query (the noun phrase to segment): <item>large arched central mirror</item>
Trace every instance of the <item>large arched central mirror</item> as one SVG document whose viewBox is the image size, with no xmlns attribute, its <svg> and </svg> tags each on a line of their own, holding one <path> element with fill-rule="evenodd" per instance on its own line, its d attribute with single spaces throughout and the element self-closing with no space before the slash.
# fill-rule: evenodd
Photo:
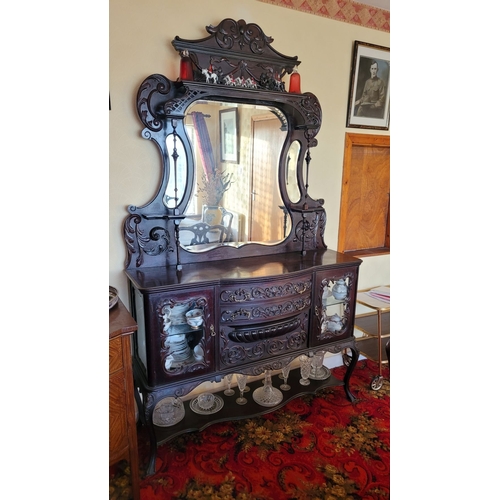
<svg viewBox="0 0 500 500">
<path fill-rule="evenodd" d="M 279 110 L 270 106 L 227 103 L 209 100 L 195 101 L 187 110 L 184 125 L 193 147 L 194 177 L 193 190 L 185 212 L 186 217 L 180 224 L 180 243 L 186 250 L 199 251 L 212 248 L 214 243 L 222 243 L 237 246 L 251 242 L 266 244 L 275 244 L 285 239 L 290 232 L 289 215 L 280 192 L 278 178 L 280 156 L 288 131 L 286 120 Z M 205 239 L 199 240 L 190 228 L 197 228 L 199 223 L 206 223 L 212 226 L 224 226 L 224 230 L 216 227 L 205 235 L 209 242 Z M 286 181 L 296 185 L 292 189 L 298 190 L 296 177 Z M 295 163 L 290 168 L 291 173 L 296 171 L 296 158 L 288 160 Z M 172 175 L 169 186 L 174 182 Z"/>
</svg>

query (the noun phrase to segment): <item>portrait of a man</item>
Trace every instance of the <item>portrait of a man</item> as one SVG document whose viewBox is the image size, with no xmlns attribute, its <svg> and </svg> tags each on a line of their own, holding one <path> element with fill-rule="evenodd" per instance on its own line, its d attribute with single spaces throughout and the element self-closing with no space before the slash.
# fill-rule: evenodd
<svg viewBox="0 0 500 500">
<path fill-rule="evenodd" d="M 389 98 L 390 88 L 389 84 L 390 70 L 390 52 L 388 48 L 362 42 L 356 41 L 354 45 L 353 60 L 347 122 L 348 127 L 383 129 L 388 130 L 389 120 Z"/>
<path fill-rule="evenodd" d="M 364 81 L 364 85 L 360 97 L 355 102 L 355 115 L 376 118 L 383 118 L 386 93 L 386 85 L 383 79 L 378 76 L 379 64 L 377 60 L 370 60 L 370 65 L 369 69 L 370 73 L 370 77 Z M 362 81 L 358 83 L 358 89 L 361 85 Z"/>
</svg>

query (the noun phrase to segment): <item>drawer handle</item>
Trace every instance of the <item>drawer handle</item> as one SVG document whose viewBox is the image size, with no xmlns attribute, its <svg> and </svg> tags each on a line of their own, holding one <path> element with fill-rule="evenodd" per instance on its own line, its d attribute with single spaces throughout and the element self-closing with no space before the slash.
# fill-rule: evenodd
<svg viewBox="0 0 500 500">
<path fill-rule="evenodd" d="M 210 328 L 210 334 L 212 337 L 216 336 L 215 328 L 214 325 L 211 325 Z"/>
</svg>

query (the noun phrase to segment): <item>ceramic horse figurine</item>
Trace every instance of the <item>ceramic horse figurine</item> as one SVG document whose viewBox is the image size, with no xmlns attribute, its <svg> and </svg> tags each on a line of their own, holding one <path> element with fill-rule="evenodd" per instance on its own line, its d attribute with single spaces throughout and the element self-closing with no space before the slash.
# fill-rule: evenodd
<svg viewBox="0 0 500 500">
<path fill-rule="evenodd" d="M 207 69 L 202 69 L 202 74 L 205 75 L 206 81 L 206 83 L 210 83 L 217 84 L 218 80 L 218 78 L 217 74 L 212 72 Z"/>
</svg>

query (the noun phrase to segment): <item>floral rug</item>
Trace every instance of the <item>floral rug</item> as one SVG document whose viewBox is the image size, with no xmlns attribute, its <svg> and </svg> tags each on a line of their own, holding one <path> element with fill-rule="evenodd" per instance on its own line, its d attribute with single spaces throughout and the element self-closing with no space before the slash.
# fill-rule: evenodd
<svg viewBox="0 0 500 500">
<path fill-rule="evenodd" d="M 201 432 L 185 434 L 160 447 L 158 451 L 155 474 L 144 478 L 148 450 L 147 437 L 143 429 L 139 429 L 139 448 L 142 478 L 141 483 L 141 500 L 159 499 L 166 500 L 174 499 L 305 500 L 325 499 L 378 500 L 389 498 L 390 472 L 390 392 L 388 367 L 383 367 L 384 381 L 381 390 L 373 391 L 369 384 L 378 371 L 378 364 L 367 359 L 359 362 L 351 379 L 351 390 L 358 400 L 353 404 L 347 400 L 342 386 L 325 389 L 316 394 L 295 399 L 282 408 L 258 418 L 215 424 Z M 110 500 L 128 500 L 130 493 L 128 464 L 123 462 L 110 469 Z M 334 376 L 341 379 L 346 367 L 332 369 Z"/>
</svg>

